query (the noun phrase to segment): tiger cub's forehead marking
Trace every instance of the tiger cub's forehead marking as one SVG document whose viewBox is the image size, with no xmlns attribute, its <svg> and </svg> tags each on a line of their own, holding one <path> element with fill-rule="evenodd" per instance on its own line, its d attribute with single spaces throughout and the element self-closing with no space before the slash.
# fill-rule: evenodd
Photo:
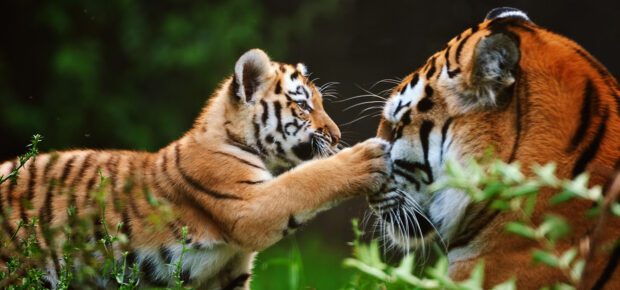
<svg viewBox="0 0 620 290">
<path fill-rule="evenodd" d="M 280 68 L 281 73 L 280 82 L 283 94 L 293 102 L 307 102 L 310 107 L 312 107 L 312 97 L 315 95 L 313 85 L 306 77 L 308 72 L 306 67 L 301 63 L 296 66 L 288 65 L 281 65 Z"/>
</svg>

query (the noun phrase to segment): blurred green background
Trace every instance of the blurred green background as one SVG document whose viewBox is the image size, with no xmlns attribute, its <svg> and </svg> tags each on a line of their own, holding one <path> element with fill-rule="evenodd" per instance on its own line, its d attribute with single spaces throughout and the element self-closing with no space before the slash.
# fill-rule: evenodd
<svg viewBox="0 0 620 290">
<path fill-rule="evenodd" d="M 43 150 L 89 147 L 155 150 L 177 138 L 190 126 L 208 97 L 222 79 L 232 72 L 235 60 L 246 50 L 256 47 L 264 48 L 275 60 L 294 63 L 300 61 L 307 64 L 319 84 L 337 80 L 341 98 L 364 94 L 363 88 L 378 93 L 388 85 L 372 87 L 376 81 L 404 76 L 425 62 L 426 58 L 467 27 L 480 22 L 491 7 L 512 6 L 526 11 L 535 22 L 575 39 L 617 75 L 620 70 L 620 21 L 617 17 L 620 4 L 616 1 L 586 3 L 581 1 L 387 1 L 353 0 L 256 1 L 246 0 L 212 1 L 149 1 L 145 0 L 77 1 L 24 1 L 3 1 L 0 5 L 2 34 L 0 52 L 0 157 L 4 160 L 23 152 L 30 137 L 36 133 L 44 135 Z M 253 289 L 335 289 L 346 286 L 351 273 L 341 267 L 341 260 L 349 254 L 348 242 L 353 238 L 349 219 L 363 216 L 366 210 L 362 200 L 354 200 L 322 215 L 299 233 L 258 256 Z M 354 102 L 327 103 L 327 110 L 341 126 L 344 140 L 351 144 L 373 135 L 377 119 L 371 117 L 349 124 L 363 108 L 343 111 Z"/>
</svg>

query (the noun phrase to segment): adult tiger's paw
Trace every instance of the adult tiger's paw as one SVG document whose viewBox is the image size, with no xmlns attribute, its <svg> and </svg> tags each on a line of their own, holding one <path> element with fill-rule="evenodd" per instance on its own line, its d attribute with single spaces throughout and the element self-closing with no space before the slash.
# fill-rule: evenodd
<svg viewBox="0 0 620 290">
<path fill-rule="evenodd" d="M 354 188 L 352 194 L 371 194 L 379 191 L 386 182 L 391 174 L 391 163 L 390 156 L 391 144 L 384 140 L 379 138 L 372 138 L 342 151 L 338 154 L 344 156 L 344 170 L 351 175 L 350 179 Z"/>
</svg>

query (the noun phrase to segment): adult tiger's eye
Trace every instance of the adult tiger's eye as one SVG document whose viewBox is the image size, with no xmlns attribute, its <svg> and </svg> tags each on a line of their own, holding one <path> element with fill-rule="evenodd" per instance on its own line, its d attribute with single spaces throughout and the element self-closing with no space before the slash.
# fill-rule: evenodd
<svg viewBox="0 0 620 290">
<path fill-rule="evenodd" d="M 307 102 L 303 101 L 297 101 L 296 103 L 302 110 L 310 112 L 311 110 L 311 109 Z"/>
</svg>

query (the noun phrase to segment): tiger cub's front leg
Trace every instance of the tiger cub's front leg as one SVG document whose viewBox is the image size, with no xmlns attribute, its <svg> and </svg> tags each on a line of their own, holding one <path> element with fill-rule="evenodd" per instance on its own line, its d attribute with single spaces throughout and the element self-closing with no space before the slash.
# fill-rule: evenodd
<svg viewBox="0 0 620 290">
<path fill-rule="evenodd" d="M 307 162 L 267 182 L 246 188 L 251 198 L 234 210 L 235 219 L 234 226 L 230 230 L 230 234 L 244 248 L 259 251 L 273 244 L 321 211 L 326 209 L 347 198 L 378 191 L 390 174 L 389 157 L 389 144 L 381 139 L 373 138 L 350 148 L 345 149 L 331 157 Z"/>
</svg>

